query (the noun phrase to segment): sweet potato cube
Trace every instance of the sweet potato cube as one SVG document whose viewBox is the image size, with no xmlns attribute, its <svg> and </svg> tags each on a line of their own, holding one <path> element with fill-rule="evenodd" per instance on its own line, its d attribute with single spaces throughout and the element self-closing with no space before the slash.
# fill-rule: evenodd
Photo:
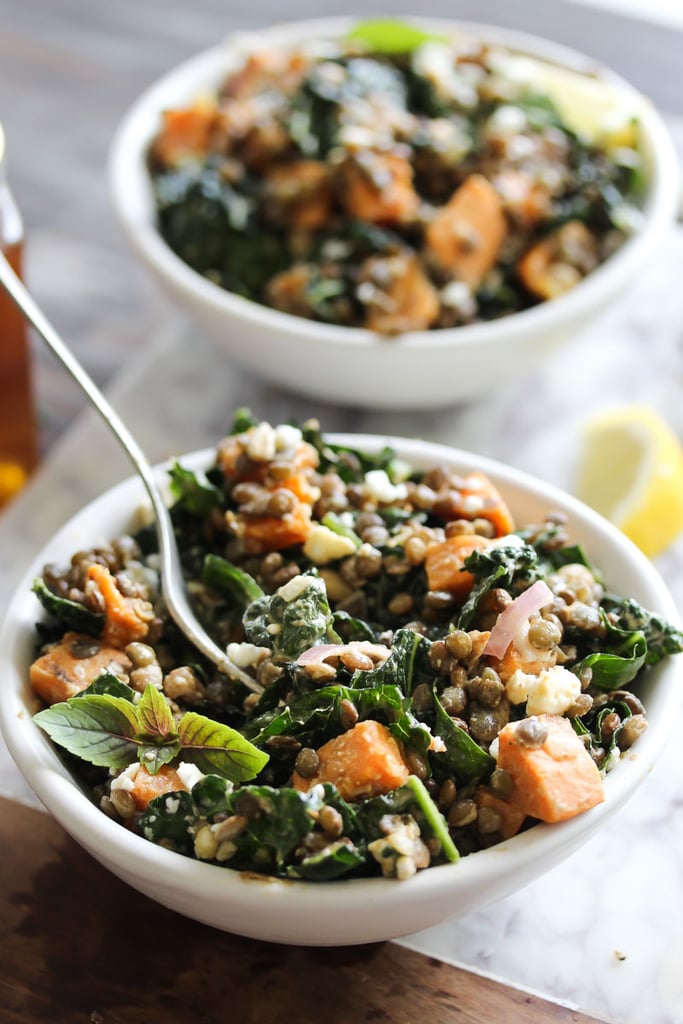
<svg viewBox="0 0 683 1024">
<path fill-rule="evenodd" d="M 344 799 L 352 801 L 388 793 L 404 784 L 410 775 L 399 745 L 386 726 L 373 720 L 367 720 L 359 723 L 350 730 L 329 741 L 318 750 L 319 764 L 317 775 L 313 778 L 305 779 L 295 773 L 293 777 L 293 786 L 301 791 L 307 791 L 314 784 L 327 782 L 335 785 Z"/>
<path fill-rule="evenodd" d="M 514 789 L 509 801 L 525 814 L 545 822 L 559 822 L 573 817 L 604 801 L 604 792 L 599 770 L 579 737 L 567 719 L 557 715 L 540 715 L 535 717 L 539 725 L 547 729 L 546 739 L 539 746 L 530 746 L 525 743 L 519 730 L 524 723 L 510 723 L 499 732 L 498 766 L 509 773 L 514 783 Z"/>
<path fill-rule="evenodd" d="M 88 567 L 88 579 L 94 581 L 103 599 L 105 607 L 105 623 L 103 638 L 105 642 L 113 646 L 123 648 L 129 643 L 142 640 L 147 636 L 150 622 L 154 615 L 150 604 L 139 599 L 126 597 L 118 588 L 115 579 L 106 567 L 97 562 Z"/>
<path fill-rule="evenodd" d="M 425 567 L 429 589 L 433 591 L 447 591 L 464 602 L 474 584 L 474 576 L 463 569 L 464 560 L 476 550 L 486 547 L 490 542 L 479 534 L 458 534 L 447 538 L 443 542 L 435 543 L 428 548 L 425 559 Z"/>
<path fill-rule="evenodd" d="M 118 673 L 127 672 L 132 666 L 129 658 L 121 651 L 85 635 L 69 632 L 31 665 L 29 673 L 31 686 L 46 704 L 60 703 L 67 700 L 88 687 L 98 676 L 112 668 Z"/>
<path fill-rule="evenodd" d="M 377 224 L 399 224 L 415 219 L 420 199 L 412 186 L 413 170 L 408 160 L 399 154 L 363 152 L 357 159 L 345 161 L 341 169 L 342 187 L 341 200 L 349 216 Z"/>
<path fill-rule="evenodd" d="M 494 266 L 507 232 L 507 225 L 500 197 L 491 184 L 480 174 L 471 174 L 446 204 L 438 211 L 426 232 L 427 249 L 441 267 L 476 290 L 485 275 Z"/>
<path fill-rule="evenodd" d="M 151 774 L 145 767 L 141 765 L 132 781 L 133 785 L 130 793 L 139 811 L 144 811 L 153 798 L 167 793 L 185 790 L 188 789 L 181 780 L 176 769 L 167 765 L 163 766 L 156 774 Z"/>
</svg>

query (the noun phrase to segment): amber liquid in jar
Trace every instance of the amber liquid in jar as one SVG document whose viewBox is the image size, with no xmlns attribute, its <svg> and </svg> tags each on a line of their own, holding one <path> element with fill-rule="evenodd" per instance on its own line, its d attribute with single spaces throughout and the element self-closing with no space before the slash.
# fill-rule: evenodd
<svg viewBox="0 0 683 1024">
<path fill-rule="evenodd" d="M 27 322 L 4 288 L 0 284 L 0 507 L 22 487 L 37 461 L 37 432 L 31 378 L 31 359 Z M 0 248 L 18 275 L 22 274 L 23 227 L 19 213 L 6 181 L 4 165 L 4 138 L 0 125 Z"/>
</svg>

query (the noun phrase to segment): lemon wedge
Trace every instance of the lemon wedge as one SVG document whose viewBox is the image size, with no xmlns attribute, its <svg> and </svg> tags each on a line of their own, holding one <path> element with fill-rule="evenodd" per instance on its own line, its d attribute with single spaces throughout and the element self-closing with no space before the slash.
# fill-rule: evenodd
<svg viewBox="0 0 683 1024">
<path fill-rule="evenodd" d="M 8 461 L 0 460 L 0 506 L 11 499 L 23 486 L 26 481 L 27 475 L 24 469 L 16 463 Z"/>
<path fill-rule="evenodd" d="M 622 147 L 635 147 L 638 142 L 638 121 L 644 112 L 647 101 L 639 94 L 619 83 L 525 56 L 512 58 L 511 70 L 517 80 L 548 95 L 552 100 L 566 125 L 578 135 L 590 142 L 599 143 L 609 150 Z"/>
<path fill-rule="evenodd" d="M 577 478 L 577 495 L 616 525 L 649 557 L 658 556 L 683 530 L 683 447 L 666 422 L 651 409 L 643 406 L 626 406 L 602 414 L 590 420 L 586 425 Z"/>
</svg>

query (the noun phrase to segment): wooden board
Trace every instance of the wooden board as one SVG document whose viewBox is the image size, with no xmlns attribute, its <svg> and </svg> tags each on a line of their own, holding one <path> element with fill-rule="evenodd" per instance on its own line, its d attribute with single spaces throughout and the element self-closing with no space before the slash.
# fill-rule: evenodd
<svg viewBox="0 0 683 1024">
<path fill-rule="evenodd" d="M 590 1024 L 593 1019 L 390 943 L 320 949 L 267 944 L 230 935 L 193 922 L 148 900 L 111 875 L 73 842 L 49 816 L 0 797 L 0 1020 L 2 1024 L 223 1024 L 413 1024 L 430 1020 L 438 1024 Z"/>
</svg>

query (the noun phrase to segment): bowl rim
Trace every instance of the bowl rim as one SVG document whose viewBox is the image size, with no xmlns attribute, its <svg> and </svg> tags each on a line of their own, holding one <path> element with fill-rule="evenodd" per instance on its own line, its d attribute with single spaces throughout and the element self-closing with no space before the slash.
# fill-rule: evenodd
<svg viewBox="0 0 683 1024">
<path fill-rule="evenodd" d="M 237 32 L 175 66 L 151 84 L 128 109 L 113 136 L 108 159 L 109 190 L 117 217 L 131 245 L 167 284 L 183 293 L 184 297 L 214 312 L 276 335 L 296 332 L 302 342 L 309 340 L 334 348 L 342 345 L 361 350 L 413 350 L 478 347 L 489 338 L 504 342 L 547 330 L 563 319 L 575 320 L 587 316 L 618 289 L 620 284 L 642 265 L 659 240 L 664 227 L 675 220 L 681 180 L 675 148 L 661 116 L 645 96 L 607 66 L 568 46 L 527 33 L 468 20 L 409 17 L 400 19 L 441 32 L 477 34 L 530 55 L 616 84 L 639 101 L 644 148 L 650 167 L 650 185 L 644 207 L 643 224 L 611 256 L 568 293 L 508 316 L 475 324 L 429 331 L 412 331 L 388 340 L 366 329 L 320 323 L 279 311 L 235 294 L 205 278 L 182 261 L 161 238 L 154 223 L 149 180 L 144 158 L 167 92 L 186 82 L 183 92 L 187 100 L 199 90 L 199 84 L 217 83 L 228 68 L 230 59 L 268 44 L 291 44 L 306 38 L 341 35 L 361 19 L 346 16 L 277 23 L 257 32 Z"/>
<path fill-rule="evenodd" d="M 43 564 L 73 542 L 80 525 L 88 521 L 88 543 L 92 540 L 99 510 L 122 506 L 128 511 L 121 514 L 122 530 L 144 495 L 142 482 L 133 476 L 110 488 L 78 511 L 50 538 L 33 560 L 8 607 L 0 631 L 0 671 L 9 682 L 0 694 L 0 727 L 12 757 L 32 789 L 62 826 L 82 845 L 115 871 L 130 865 L 137 877 L 157 886 L 162 875 L 171 889 L 199 892 L 201 896 L 249 905 L 255 883 L 267 884 L 269 898 L 284 910 L 292 904 L 321 916 L 350 898 L 349 885 L 360 901 L 371 900 L 375 906 L 390 906 L 399 891 L 405 908 L 437 894 L 445 884 L 453 894 L 473 886 L 491 886 L 512 864 L 516 874 L 547 859 L 549 868 L 580 845 L 601 822 L 611 816 L 634 793 L 654 765 L 674 727 L 683 702 L 683 689 L 673 679 L 679 670 L 673 659 L 655 668 L 664 697 L 655 726 L 638 739 L 638 749 L 623 760 L 605 779 L 605 802 L 568 821 L 552 825 L 540 824 L 491 848 L 418 873 L 407 883 L 381 878 L 343 879 L 324 883 L 280 879 L 231 870 L 161 848 L 109 819 L 68 771 L 50 741 L 32 721 L 30 709 L 39 705 L 30 691 L 26 675 L 16 663 L 28 656 L 29 629 L 39 616 L 40 608 L 30 586 Z M 621 532 L 573 496 L 524 472 L 477 454 L 439 443 L 375 435 L 329 433 L 329 440 L 372 449 L 391 444 L 400 456 L 418 464 L 441 460 L 464 469 L 477 468 L 491 476 L 501 489 L 513 489 L 548 508 L 560 507 L 569 513 L 573 527 L 593 533 L 626 560 L 655 598 L 649 605 L 673 622 L 680 621 L 675 603 L 655 567 Z M 179 457 L 190 468 L 206 467 L 216 454 L 213 447 Z M 166 469 L 174 459 L 157 468 Z"/>
</svg>

